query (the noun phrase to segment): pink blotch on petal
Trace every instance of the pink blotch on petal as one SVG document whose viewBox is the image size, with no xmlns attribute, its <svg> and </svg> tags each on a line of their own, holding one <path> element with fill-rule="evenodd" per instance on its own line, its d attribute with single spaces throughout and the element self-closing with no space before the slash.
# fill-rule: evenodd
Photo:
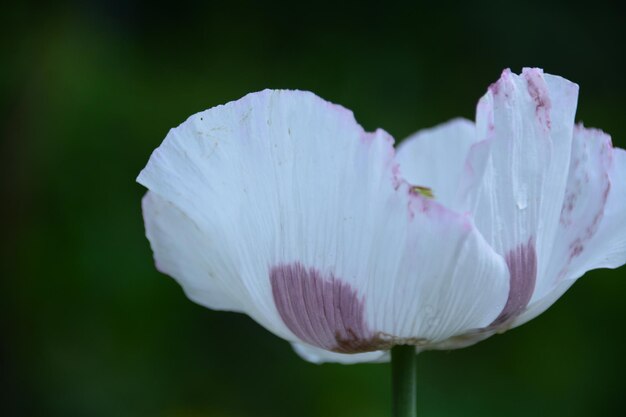
<svg viewBox="0 0 626 417">
<path fill-rule="evenodd" d="M 575 126 L 575 134 L 582 138 L 582 146 L 586 147 L 588 142 L 597 141 L 602 141 L 599 154 L 589 153 L 582 153 L 581 156 L 572 161 L 570 183 L 566 192 L 564 203 L 561 213 L 560 222 L 563 227 L 579 229 L 577 237 L 569 245 L 569 252 L 566 264 L 555 279 L 559 280 L 566 276 L 572 260 L 581 255 L 585 249 L 586 245 L 597 232 L 604 215 L 605 209 L 611 189 L 611 181 L 609 175 L 613 159 L 613 150 L 610 136 L 600 130 L 585 128 L 581 123 Z M 584 169 L 584 162 L 586 157 L 599 157 L 601 161 L 600 166 L 604 169 L 602 173 L 603 179 L 603 189 L 599 199 L 600 203 L 589 223 L 583 224 L 576 220 L 574 211 L 578 205 L 588 203 L 580 199 L 587 195 L 590 179 L 588 171 L 583 171 L 581 177 L 580 169 Z M 590 143 L 591 148 L 596 144 Z"/>
<path fill-rule="evenodd" d="M 316 347 L 340 353 L 356 353 L 379 350 L 385 343 L 374 333 L 369 328 L 365 320 L 365 302 L 351 286 L 332 274 L 324 274 L 314 268 L 306 268 L 301 263 L 295 262 L 271 267 L 269 273 L 273 296 L 278 311 L 284 323 L 302 341 Z"/>
<path fill-rule="evenodd" d="M 537 259 L 534 238 L 530 238 L 527 243 L 519 245 L 508 252 L 505 257 L 506 262 L 509 269 L 510 277 L 510 286 L 508 298 L 504 308 L 498 317 L 493 322 L 490 327 L 497 327 L 516 317 L 524 311 L 530 301 L 535 287 L 537 272 Z"/>
<path fill-rule="evenodd" d="M 525 68 L 522 74 L 526 81 L 528 91 L 535 104 L 536 117 L 540 124 L 546 130 L 550 130 L 551 126 L 550 114 L 551 108 L 551 101 L 547 85 L 543 77 L 543 71 L 539 69 L 533 68 L 529 69 Z"/>
</svg>

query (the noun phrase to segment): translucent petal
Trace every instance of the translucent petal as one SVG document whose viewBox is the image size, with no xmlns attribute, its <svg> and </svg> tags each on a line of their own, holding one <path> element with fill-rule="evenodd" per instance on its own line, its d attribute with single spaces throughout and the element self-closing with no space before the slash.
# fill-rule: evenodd
<svg viewBox="0 0 626 417">
<path fill-rule="evenodd" d="M 376 362 L 387 362 L 390 358 L 389 351 L 375 351 L 362 353 L 350 354 L 338 353 L 315 347 L 299 343 L 293 343 L 294 350 L 304 359 L 313 363 L 320 364 L 330 362 L 345 364 L 350 364 Z"/>
<path fill-rule="evenodd" d="M 581 263 L 585 261 L 590 262 L 584 266 L 587 270 L 598 268 L 616 268 L 626 264 L 626 150 L 615 148 L 612 153 L 612 162 L 609 172 L 611 187 L 606 203 L 603 217 L 596 234 L 588 247 L 589 251 L 587 255 L 588 259 L 581 258 Z"/>
<path fill-rule="evenodd" d="M 626 153 L 621 149 L 613 149 L 608 135 L 596 129 L 588 129 L 578 126 L 575 131 L 567 190 L 561 214 L 558 231 L 547 274 L 542 279 L 541 285 L 537 289 L 528 310 L 515 321 L 515 325 L 520 325 L 540 314 L 548 308 L 580 277 L 589 270 L 599 268 L 615 268 L 626 263 Z"/>
<path fill-rule="evenodd" d="M 590 268 L 586 267 L 594 255 L 599 256 L 604 246 L 598 247 L 591 244 L 603 220 L 608 199 L 611 189 L 610 172 L 612 161 L 612 146 L 609 136 L 600 131 L 588 129 L 579 126 L 575 128 L 567 186 L 558 223 L 558 229 L 546 272 L 539 281 L 533 298 L 538 299 L 554 288 L 560 280 L 577 278 Z"/>
<path fill-rule="evenodd" d="M 464 209 L 460 196 L 460 189 L 463 179 L 468 173 L 469 168 L 466 164 L 467 156 L 470 149 L 476 141 L 476 132 L 473 122 L 463 119 L 455 119 L 430 129 L 421 130 L 403 141 L 398 148 L 397 157 L 402 175 L 408 182 L 429 188 L 437 201 L 450 208 L 460 211 Z"/>
</svg>

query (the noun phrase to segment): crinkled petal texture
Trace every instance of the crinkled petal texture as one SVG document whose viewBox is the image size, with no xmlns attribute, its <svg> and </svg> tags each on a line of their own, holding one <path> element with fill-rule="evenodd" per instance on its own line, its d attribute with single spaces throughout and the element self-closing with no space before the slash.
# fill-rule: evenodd
<svg viewBox="0 0 626 417">
<path fill-rule="evenodd" d="M 537 69 L 525 69 L 521 75 L 512 74 L 508 69 L 479 102 L 474 137 L 469 126 L 461 133 L 455 127 L 457 120 L 415 137 L 423 141 L 446 141 L 455 145 L 447 157 L 435 143 L 430 148 L 433 152 L 410 152 L 414 147 L 411 137 L 400 149 L 401 171 L 411 174 L 415 171 L 401 164 L 429 166 L 451 162 L 453 177 L 463 174 L 460 179 L 454 180 L 456 195 L 449 198 L 457 207 L 470 209 L 478 228 L 493 248 L 505 258 L 510 272 L 510 289 L 506 305 L 493 323 L 483 331 L 442 343 L 446 348 L 466 345 L 499 331 L 524 323 L 544 311 L 561 296 L 574 281 L 588 270 L 601 267 L 614 268 L 626 263 L 626 159 L 622 149 L 613 149 L 609 137 L 601 131 L 574 125 L 578 86 L 562 78 L 546 74 Z M 437 196 L 437 186 L 446 187 L 440 178 L 432 178 L 424 183 Z M 418 181 L 425 177 L 407 175 L 408 181 Z M 446 137 L 437 136 L 431 132 L 446 132 Z"/>
<path fill-rule="evenodd" d="M 427 347 L 492 323 L 503 310 L 509 291 L 509 276 L 505 259 L 494 251 L 465 214 L 459 214 L 426 197 L 399 177 L 391 137 L 383 131 L 365 133 L 347 109 L 328 103 L 308 92 L 267 90 L 195 115 L 169 133 L 137 180 L 149 189 L 144 201 L 145 224 L 158 268 L 177 280 L 191 299 L 208 307 L 246 313 L 275 334 L 296 344 L 296 350 L 310 361 L 354 362 L 384 360 L 390 346 L 400 343 Z"/>
</svg>

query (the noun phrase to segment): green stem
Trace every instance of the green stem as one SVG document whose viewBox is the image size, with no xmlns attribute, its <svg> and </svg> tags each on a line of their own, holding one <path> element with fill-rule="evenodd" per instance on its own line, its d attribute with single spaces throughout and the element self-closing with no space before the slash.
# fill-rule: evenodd
<svg viewBox="0 0 626 417">
<path fill-rule="evenodd" d="M 416 417 L 417 413 L 417 403 L 416 399 L 417 395 L 416 384 L 416 352 L 414 346 L 406 345 L 396 345 L 391 350 L 392 381 L 393 399 L 393 417 Z"/>
</svg>

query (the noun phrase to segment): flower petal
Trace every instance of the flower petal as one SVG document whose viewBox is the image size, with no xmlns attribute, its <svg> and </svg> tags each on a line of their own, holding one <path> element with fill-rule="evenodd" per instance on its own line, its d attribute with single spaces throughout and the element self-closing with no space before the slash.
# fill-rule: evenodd
<svg viewBox="0 0 626 417">
<path fill-rule="evenodd" d="M 524 69 L 522 75 L 515 75 L 508 70 L 504 71 L 500 80 L 491 86 L 488 93 L 480 101 L 477 112 L 477 133 L 479 138 L 486 138 L 491 154 L 487 157 L 483 179 L 469 195 L 475 202 L 475 218 L 477 226 L 497 252 L 506 256 L 511 273 L 511 286 L 508 302 L 497 323 L 507 320 L 523 311 L 533 296 L 536 280 L 545 276 L 555 238 L 567 182 L 578 87 L 564 78 L 548 75 L 537 69 Z M 476 156 L 471 150 L 468 164 L 473 165 L 472 159 L 485 158 L 482 150 Z"/>
<path fill-rule="evenodd" d="M 610 137 L 601 131 L 577 126 L 574 133 L 574 140 L 567 189 L 559 224 L 559 229 L 547 273 L 541 286 L 537 288 L 527 311 L 516 320 L 514 325 L 520 325 L 542 313 L 551 305 L 580 277 L 589 270 L 599 268 L 615 268 L 626 263 L 626 211 L 624 207 L 626 203 L 626 153 L 621 149 L 612 149 Z"/>
<path fill-rule="evenodd" d="M 299 343 L 293 343 L 293 347 L 297 354 L 307 361 L 318 364 L 330 362 L 345 364 L 350 364 L 374 362 L 388 362 L 390 358 L 388 351 L 373 351 L 369 352 L 352 354 L 338 353 L 319 348 L 312 346 Z"/>
<path fill-rule="evenodd" d="M 588 270 L 584 265 L 589 263 L 589 253 L 597 256 L 602 254 L 589 244 L 596 234 L 603 219 L 611 187 L 609 175 L 612 163 L 612 147 L 610 137 L 602 132 L 577 126 L 574 132 L 570 165 L 567 186 L 558 224 L 558 231 L 547 271 L 535 292 L 534 298 L 538 299 L 554 288 L 560 280 L 578 278 Z"/>
<path fill-rule="evenodd" d="M 463 211 L 462 203 L 459 198 L 462 180 L 467 173 L 468 168 L 466 161 L 469 150 L 476 141 L 476 132 L 474 123 L 465 119 L 455 119 L 430 129 L 421 130 L 401 142 L 397 151 L 397 157 L 403 177 L 410 183 L 430 188 L 436 200 L 448 207 L 458 211 Z"/>
<path fill-rule="evenodd" d="M 419 346 L 437 344 L 448 338 L 489 325 L 504 307 L 508 291 L 508 271 L 504 260 L 496 254 L 466 216 L 453 213 L 437 203 L 419 195 L 419 205 L 414 218 L 406 225 L 399 223 L 400 227 L 409 229 L 398 264 L 398 270 L 380 275 L 396 278 L 378 280 L 372 294 L 379 300 L 372 303 L 382 311 L 373 313 L 378 322 L 375 327 L 384 333 L 392 335 L 401 342 L 403 338 Z M 384 236 L 382 231 L 376 235 Z M 395 233 L 401 236 L 401 230 Z"/>
<path fill-rule="evenodd" d="M 237 297 L 235 285 L 237 281 L 232 279 L 232 273 L 229 269 L 229 265 L 224 264 L 220 255 L 221 249 L 219 242 L 214 239 L 209 234 L 203 233 L 194 221 L 172 203 L 152 192 L 148 191 L 142 200 L 142 204 L 147 238 L 151 244 L 158 270 L 177 279 L 181 284 L 189 298 L 207 307 L 219 310 L 242 311 L 243 307 Z"/>
<path fill-rule="evenodd" d="M 594 253 L 590 251 L 588 257 L 594 260 L 586 265 L 586 269 L 605 268 L 616 268 L 626 264 L 626 153 L 625 149 L 614 148 L 612 153 L 613 159 L 609 173 L 611 188 L 606 204 L 603 218 L 598 230 L 590 245 Z"/>
<path fill-rule="evenodd" d="M 338 353 L 361 353 L 389 348 L 393 343 L 429 344 L 491 323 L 504 305 L 508 291 L 508 274 L 504 260 L 491 249 L 465 215 L 453 213 L 435 201 L 415 193 L 413 187 L 398 177 L 392 138 L 384 132 L 365 133 L 348 110 L 322 100 L 310 93 L 289 91 L 266 91 L 249 95 L 240 100 L 197 114 L 169 133 L 162 145 L 156 150 L 137 180 L 159 197 L 174 204 L 207 238 L 208 244 L 198 248 L 195 255 L 214 251 L 224 275 L 220 281 L 241 309 L 271 331 L 288 340 Z M 195 280 L 174 275 L 184 287 Z M 207 279 L 206 272 L 197 271 L 197 280 Z"/>
</svg>

